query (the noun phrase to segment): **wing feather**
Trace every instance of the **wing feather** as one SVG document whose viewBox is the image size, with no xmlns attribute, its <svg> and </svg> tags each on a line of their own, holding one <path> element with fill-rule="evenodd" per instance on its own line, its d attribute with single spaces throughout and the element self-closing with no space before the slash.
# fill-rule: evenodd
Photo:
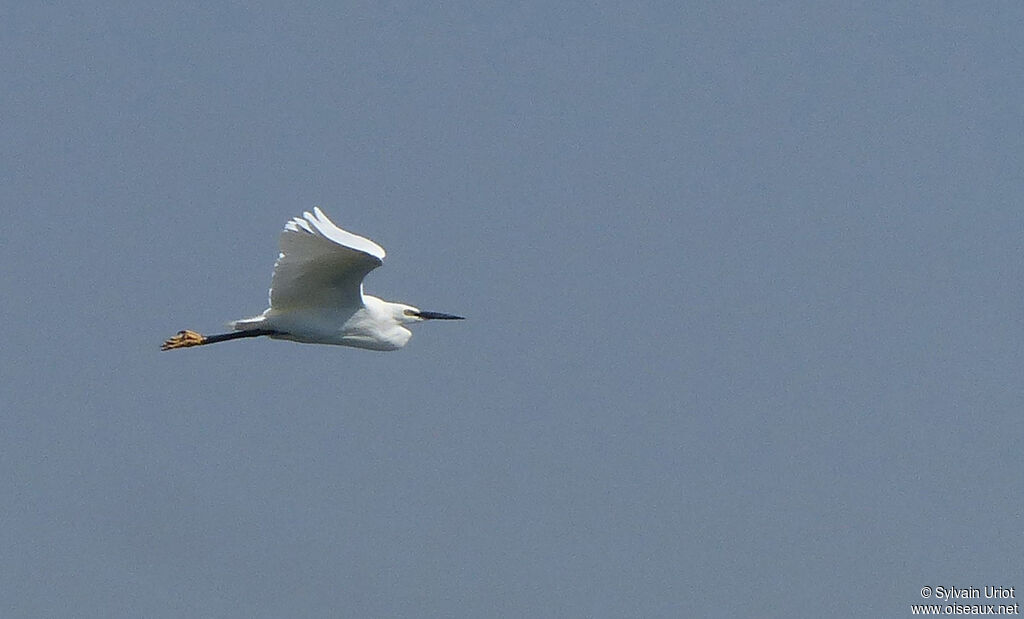
<svg viewBox="0 0 1024 619">
<path fill-rule="evenodd" d="M 304 308 L 354 308 L 362 306 L 362 281 L 366 274 L 382 264 L 386 251 L 373 241 L 338 228 L 317 206 L 312 213 L 308 212 L 289 221 L 280 237 L 280 254 L 275 264 L 270 291 L 270 305 L 272 310 L 286 310 Z"/>
</svg>

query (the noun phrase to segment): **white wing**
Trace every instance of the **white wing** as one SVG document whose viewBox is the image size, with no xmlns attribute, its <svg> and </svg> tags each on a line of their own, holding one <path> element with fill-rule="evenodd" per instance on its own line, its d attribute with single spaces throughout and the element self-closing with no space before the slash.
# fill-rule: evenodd
<svg viewBox="0 0 1024 619">
<path fill-rule="evenodd" d="M 317 206 L 312 214 L 308 212 L 289 221 L 280 237 L 280 254 L 275 264 L 270 291 L 270 305 L 272 310 L 284 310 L 308 308 L 362 307 L 362 281 L 366 274 L 381 264 L 386 251 L 373 241 L 338 228 Z"/>
</svg>

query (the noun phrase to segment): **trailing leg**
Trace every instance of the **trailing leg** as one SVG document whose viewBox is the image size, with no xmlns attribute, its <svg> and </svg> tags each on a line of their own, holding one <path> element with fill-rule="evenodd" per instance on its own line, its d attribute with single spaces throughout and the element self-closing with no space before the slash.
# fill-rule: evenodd
<svg viewBox="0 0 1024 619">
<path fill-rule="evenodd" d="M 276 331 L 264 329 L 253 329 L 232 332 L 223 334 L 218 334 L 206 336 L 191 330 L 183 330 L 165 341 L 161 346 L 161 350 L 168 350 L 216 343 L 235 339 L 256 337 L 278 333 Z"/>
</svg>

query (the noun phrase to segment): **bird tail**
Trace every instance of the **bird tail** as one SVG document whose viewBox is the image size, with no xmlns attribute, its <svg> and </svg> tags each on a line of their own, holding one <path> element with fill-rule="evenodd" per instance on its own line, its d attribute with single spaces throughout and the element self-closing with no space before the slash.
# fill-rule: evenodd
<svg viewBox="0 0 1024 619">
<path fill-rule="evenodd" d="M 238 331 L 256 329 L 260 327 L 265 320 L 265 316 L 262 315 L 254 317 L 232 321 L 228 323 L 228 326 L 234 330 Z"/>
</svg>

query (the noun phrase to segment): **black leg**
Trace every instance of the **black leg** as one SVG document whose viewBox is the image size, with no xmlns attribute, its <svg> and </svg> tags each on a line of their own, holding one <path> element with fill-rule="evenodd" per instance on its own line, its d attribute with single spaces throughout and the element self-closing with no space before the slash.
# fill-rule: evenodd
<svg viewBox="0 0 1024 619">
<path fill-rule="evenodd" d="M 196 332 L 187 330 L 180 331 L 174 336 L 165 341 L 161 347 L 161 350 L 166 350 L 203 345 L 237 339 L 263 336 L 268 335 L 275 335 L 277 331 L 265 329 L 252 329 L 205 336 Z"/>
<path fill-rule="evenodd" d="M 253 329 L 249 330 L 236 331 L 228 333 L 205 336 L 203 344 L 208 344 L 243 338 L 255 337 L 273 335 L 276 331 L 264 329 Z"/>
</svg>

